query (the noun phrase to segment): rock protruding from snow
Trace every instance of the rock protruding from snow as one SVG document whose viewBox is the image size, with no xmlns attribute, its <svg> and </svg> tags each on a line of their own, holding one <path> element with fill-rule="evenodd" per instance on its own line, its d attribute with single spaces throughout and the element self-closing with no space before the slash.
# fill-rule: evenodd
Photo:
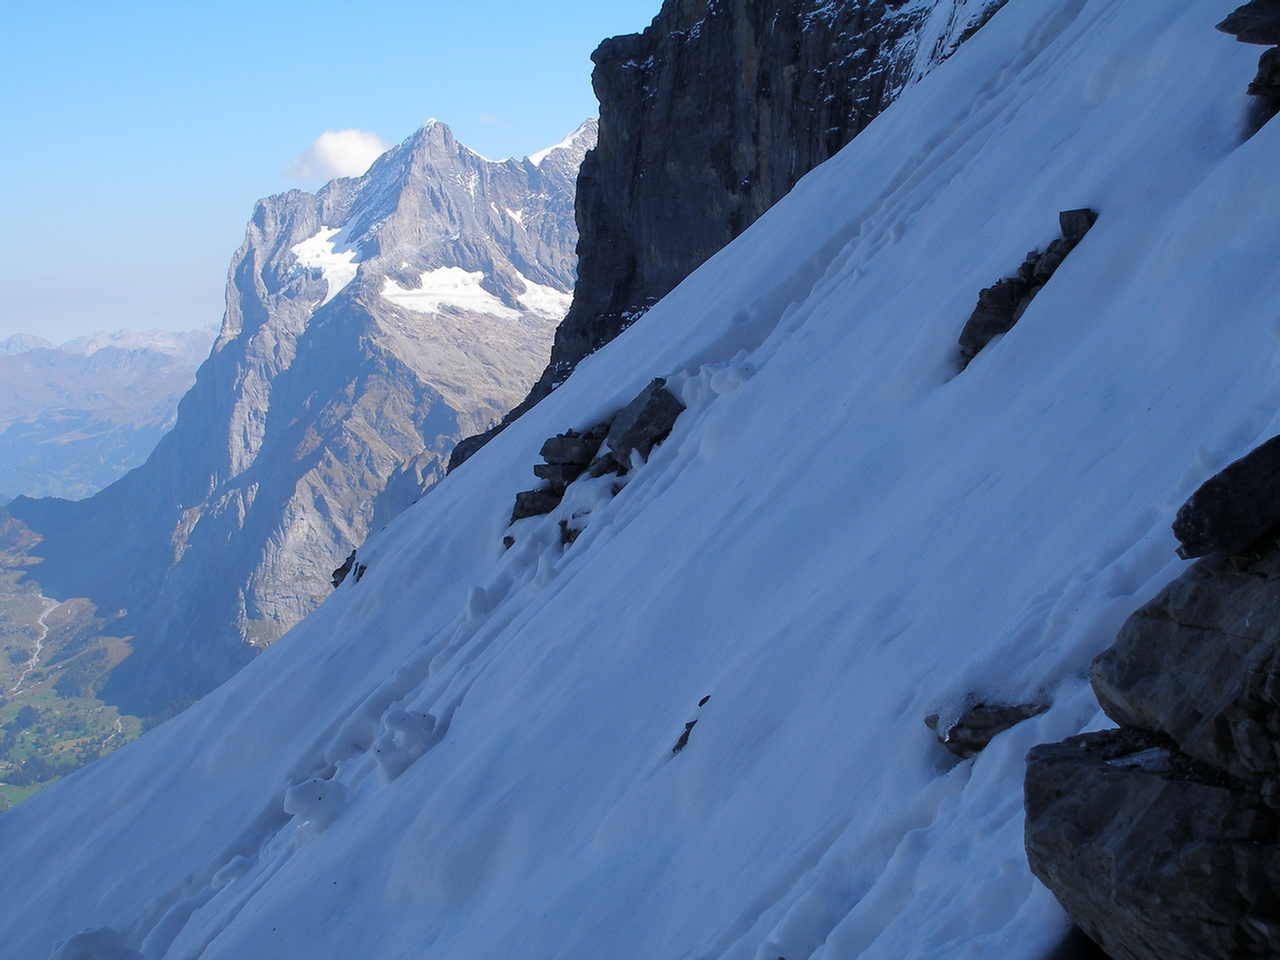
<svg viewBox="0 0 1280 960">
<path fill-rule="evenodd" d="M 536 490 L 517 492 L 510 523 L 530 517 L 545 515 L 555 509 L 559 504 L 564 494 L 546 488 Z"/>
<path fill-rule="evenodd" d="M 357 550 L 353 549 L 340 566 L 333 571 L 331 578 L 332 585 L 336 589 L 346 578 L 352 569 L 356 558 Z"/>
<path fill-rule="evenodd" d="M 1092 685 L 1101 707 L 1120 728 L 1032 750 L 1026 776 L 1026 846 L 1032 869 L 1080 926 L 1117 960 L 1268 958 L 1280 955 L 1280 847 L 1277 830 L 1280 799 L 1280 543 L 1256 546 L 1258 527 L 1236 522 L 1241 512 L 1253 517 L 1255 501 L 1275 493 L 1252 482 L 1275 469 L 1262 467 L 1280 445 L 1273 439 L 1207 483 L 1191 501 L 1213 504 L 1215 518 L 1227 513 L 1233 522 L 1198 525 L 1196 542 L 1252 546 L 1249 555 L 1215 552 L 1198 562 L 1127 619 L 1114 645 L 1092 662 Z M 1189 522 L 1185 506 L 1178 520 Z M 1232 530 L 1223 540 L 1212 534 Z"/>
<path fill-rule="evenodd" d="M 1025 786 L 1026 846 L 1032 871 L 1055 894 L 1077 925 L 1115 960 L 1265 960 L 1280 955 L 1280 851 L 1277 847 L 1277 817 L 1259 799 L 1218 772 L 1183 755 L 1166 738 L 1128 729 L 1075 736 L 1062 743 L 1035 747 L 1029 755 Z"/>
<path fill-rule="evenodd" d="M 1262 99 L 1268 113 L 1273 113 L 1280 105 L 1280 45 L 1280 31 L 1280 0 L 1251 0 L 1217 25 L 1217 29 L 1233 35 L 1241 42 L 1273 46 L 1259 58 L 1257 74 L 1247 89 L 1247 94 Z"/>
<path fill-rule="evenodd" d="M 540 454 L 545 462 L 534 466 L 534 476 L 547 482 L 547 486 L 517 494 L 510 522 L 549 513 L 558 506 L 569 485 L 585 473 L 595 478 L 611 473 L 625 474 L 631 466 L 633 453 L 644 461 L 654 447 L 668 436 L 678 417 L 687 407 L 667 388 L 665 378 L 655 378 L 619 413 L 581 433 L 571 430 L 548 439 L 541 448 Z M 579 532 L 562 521 L 562 542 L 571 544 Z M 602 441 L 606 449 L 600 453 Z"/>
<path fill-rule="evenodd" d="M 1280 549 L 1273 545 L 1254 560 L 1217 555 L 1201 560 L 1126 620 L 1114 645 L 1094 660 L 1091 683 L 1106 714 L 1119 725 L 1167 734 L 1186 754 L 1260 788 L 1264 780 L 1280 777 L 1277 749 L 1280 745 Z"/>
<path fill-rule="evenodd" d="M 1015 275 L 980 291 L 978 303 L 961 331 L 959 341 L 962 369 L 992 340 L 1012 329 L 1035 297 L 1069 254 L 1096 222 L 1097 214 L 1088 208 L 1060 212 L 1059 223 L 1062 236 L 1052 241 L 1044 251 L 1031 251 Z"/>
<path fill-rule="evenodd" d="M 979 703 L 967 710 L 949 724 L 942 724 L 937 714 L 926 717 L 925 724 L 937 734 L 940 743 L 951 753 L 965 760 L 978 754 L 997 736 L 1024 721 L 1045 712 L 1049 707 L 1045 704 L 1033 703 L 1008 705 Z"/>
<path fill-rule="evenodd" d="M 653 447 L 668 435 L 685 406 L 666 386 L 665 378 L 656 378 L 618 414 L 611 427 L 605 442 L 616 461 L 624 467 L 630 464 L 632 453 L 638 454 L 642 459 L 647 459 Z"/>
<path fill-rule="evenodd" d="M 1217 25 L 1217 29 L 1235 36 L 1242 42 L 1255 44 L 1272 45 L 1280 44 L 1280 0 L 1252 0 L 1237 9 Z"/>
<path fill-rule="evenodd" d="M 1178 554 L 1186 560 L 1217 552 L 1231 554 L 1240 553 L 1280 525 L 1280 435 L 1265 442 L 1206 481 L 1180 508 L 1173 524 L 1173 531 L 1180 543 Z"/>
</svg>

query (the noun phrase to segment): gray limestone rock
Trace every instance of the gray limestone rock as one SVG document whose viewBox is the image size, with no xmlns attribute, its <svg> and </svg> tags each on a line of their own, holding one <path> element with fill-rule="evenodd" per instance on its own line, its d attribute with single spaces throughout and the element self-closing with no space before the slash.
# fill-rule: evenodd
<svg viewBox="0 0 1280 960">
<path fill-rule="evenodd" d="M 1029 753 L 1025 783 L 1025 844 L 1032 871 L 1056 896 L 1078 926 L 1115 960 L 1262 960 L 1280 955 L 1280 851 L 1275 814 L 1253 793 L 1206 766 L 1180 754 L 1167 738 L 1137 731 L 1113 730 L 1071 738 L 1062 743 L 1038 746 Z"/>
<path fill-rule="evenodd" d="M 616 416 L 605 442 L 615 460 L 622 465 L 628 465 L 632 451 L 647 459 L 654 446 L 666 437 L 685 408 L 684 404 L 665 388 L 665 378 L 656 378 Z"/>
<path fill-rule="evenodd" d="M 1126 620 L 1114 645 L 1093 661 L 1092 685 L 1103 709 L 1117 724 L 1164 733 L 1190 756 L 1252 783 L 1280 776 L 1277 747 L 1280 742 L 1280 551 L 1273 544 L 1259 558 L 1234 560 L 1214 555 L 1197 563 Z"/>
<path fill-rule="evenodd" d="M 1173 526 L 1173 531 L 1181 545 L 1177 553 L 1186 560 L 1216 552 L 1237 554 L 1280 526 L 1280 436 L 1272 438 L 1229 465 L 1199 487 L 1178 511 Z"/>
</svg>

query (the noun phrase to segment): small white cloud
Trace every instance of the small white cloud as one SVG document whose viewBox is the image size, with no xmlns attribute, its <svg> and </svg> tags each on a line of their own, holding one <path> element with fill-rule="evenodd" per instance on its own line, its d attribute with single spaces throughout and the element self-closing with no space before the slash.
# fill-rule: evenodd
<svg viewBox="0 0 1280 960">
<path fill-rule="evenodd" d="M 286 177 L 298 182 L 305 182 L 363 175 L 375 160 L 391 146 L 374 133 L 352 129 L 338 131 L 329 130 L 320 135 L 308 149 L 292 160 L 285 170 Z"/>
</svg>

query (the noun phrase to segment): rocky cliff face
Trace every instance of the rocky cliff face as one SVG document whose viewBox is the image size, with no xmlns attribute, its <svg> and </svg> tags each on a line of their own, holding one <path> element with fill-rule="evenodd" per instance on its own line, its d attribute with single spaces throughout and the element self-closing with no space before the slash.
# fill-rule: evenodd
<svg viewBox="0 0 1280 960">
<path fill-rule="evenodd" d="M 595 136 L 592 123 L 538 160 L 489 162 L 456 142 L 447 127 L 434 121 L 381 159 L 362 178 L 335 180 L 316 194 L 294 191 L 259 202 L 229 273 L 226 317 L 212 353 L 180 407 L 177 423 L 145 465 L 86 502 L 17 499 L 8 510 L 42 537 L 38 578 L 47 597 L 88 596 L 101 609 L 127 611 L 120 628 L 134 637 L 134 654 L 115 669 L 105 694 L 142 715 L 206 692 L 314 608 L 330 591 L 330 573 L 371 530 L 406 506 L 443 472 L 443 464 L 457 438 L 483 429 L 521 399 L 545 363 L 553 331 L 567 308 L 575 267 L 574 172 Z"/>
<path fill-rule="evenodd" d="M 824 0 L 668 0 L 645 32 L 606 40 L 594 53 L 593 85 L 600 104 L 599 143 L 582 165 L 577 198 L 580 265 L 572 307 L 556 333 L 551 360 L 525 401 L 506 420 L 513 420 L 565 380 L 581 359 L 609 341 L 789 192 L 801 176 L 836 153 L 874 119 L 905 86 L 945 58 L 1002 6 L 1005 0 L 936 0 L 920 3 L 867 0 L 837 4 Z M 458 445 L 453 465 L 461 462 L 489 438 L 477 437 Z"/>
<path fill-rule="evenodd" d="M 1179 512 L 1174 528 L 1184 555 L 1206 555 L 1127 620 L 1114 645 L 1093 661 L 1092 684 L 1101 707 L 1120 727 L 1032 750 L 1026 776 L 1027 848 L 1031 866 L 1077 922 L 1115 960 L 1268 958 L 1280 955 L 1280 559 L 1273 506 L 1280 495 L 1280 442 L 1270 440 L 1205 483 Z"/>
</svg>

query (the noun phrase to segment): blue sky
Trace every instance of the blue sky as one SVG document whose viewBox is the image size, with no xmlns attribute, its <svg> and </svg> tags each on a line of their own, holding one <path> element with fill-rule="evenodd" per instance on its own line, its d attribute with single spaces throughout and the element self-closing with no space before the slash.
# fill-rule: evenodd
<svg viewBox="0 0 1280 960">
<path fill-rule="evenodd" d="M 314 0 L 304 1 L 0 0 L 0 220 L 7 250 L 0 257 L 0 338 L 22 331 L 60 340 L 102 329 L 190 328 L 220 321 L 227 266 L 257 198 L 297 186 L 285 171 L 326 130 L 359 129 L 398 143 L 432 116 L 449 124 L 461 141 L 488 157 L 523 156 L 556 142 L 598 109 L 590 85 L 590 53 L 604 37 L 643 29 L 657 12 L 661 0 Z"/>
</svg>

